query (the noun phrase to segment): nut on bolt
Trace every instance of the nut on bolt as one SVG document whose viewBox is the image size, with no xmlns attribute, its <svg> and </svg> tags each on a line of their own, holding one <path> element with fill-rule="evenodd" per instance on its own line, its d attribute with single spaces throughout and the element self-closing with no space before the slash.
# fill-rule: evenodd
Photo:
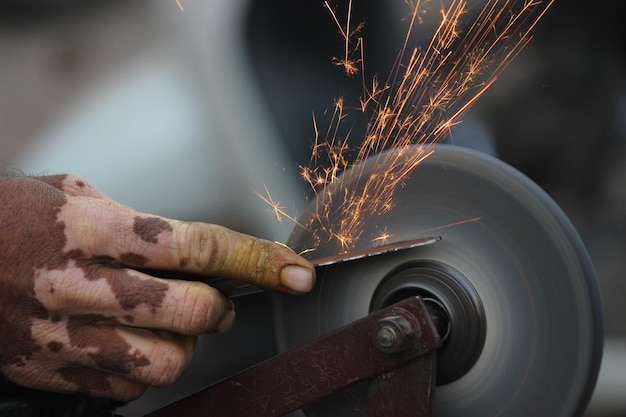
<svg viewBox="0 0 626 417">
<path fill-rule="evenodd" d="M 404 350 L 406 339 L 413 331 L 411 324 L 406 318 L 397 315 L 382 318 L 376 323 L 372 335 L 374 344 L 378 350 L 384 353 L 394 353 Z"/>
</svg>

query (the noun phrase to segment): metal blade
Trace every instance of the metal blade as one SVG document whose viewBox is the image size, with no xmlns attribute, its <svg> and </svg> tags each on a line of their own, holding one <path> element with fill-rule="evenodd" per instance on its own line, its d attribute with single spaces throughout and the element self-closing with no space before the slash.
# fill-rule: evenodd
<svg viewBox="0 0 626 417">
<path fill-rule="evenodd" d="M 332 255 L 314 259 L 310 261 L 315 267 L 319 267 L 332 265 L 344 262 L 348 262 L 373 256 L 410 249 L 435 243 L 441 239 L 441 237 L 427 237 L 402 241 L 395 243 L 386 244 L 364 249 L 341 253 L 336 255 Z"/>
</svg>

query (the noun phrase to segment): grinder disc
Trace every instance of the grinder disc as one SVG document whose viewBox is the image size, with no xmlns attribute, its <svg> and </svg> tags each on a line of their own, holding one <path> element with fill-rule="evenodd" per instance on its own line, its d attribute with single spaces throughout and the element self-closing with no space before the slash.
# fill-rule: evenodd
<svg viewBox="0 0 626 417">
<path fill-rule="evenodd" d="M 395 193 L 391 210 L 367 223 L 354 249 L 359 250 L 375 247 L 373 239 L 385 229 L 390 243 L 430 236 L 440 236 L 441 240 L 431 244 L 318 269 L 318 281 L 313 293 L 299 297 L 275 295 L 275 320 L 279 350 L 286 350 L 366 315 L 372 310 L 414 294 L 431 298 L 449 318 L 450 327 L 438 331 L 446 333 L 444 346 L 438 353 L 438 375 L 435 404 L 435 415 L 455 417 L 524 416 L 577 416 L 583 413 L 595 385 L 602 351 L 602 322 L 599 292 L 590 258 L 571 223 L 549 196 L 525 176 L 497 159 L 464 148 L 436 145 L 434 153 L 418 166 Z M 366 384 L 359 384 L 304 408 L 307 417 L 336 417 L 366 415 Z M 376 169 L 376 162 L 371 158 L 358 168 L 358 177 L 346 172 L 342 187 L 355 187 Z M 288 244 L 297 251 L 314 245 L 312 234 L 296 226 Z M 310 257 L 337 255 L 338 249 L 329 243 L 320 245 Z M 314 201 L 299 222 L 305 225 L 314 214 Z M 331 191 L 340 205 L 341 187 Z"/>
</svg>

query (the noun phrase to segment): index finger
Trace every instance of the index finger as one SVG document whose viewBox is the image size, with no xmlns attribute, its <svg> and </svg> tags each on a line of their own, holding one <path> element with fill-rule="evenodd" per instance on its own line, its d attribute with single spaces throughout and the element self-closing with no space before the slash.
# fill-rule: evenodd
<svg viewBox="0 0 626 417">
<path fill-rule="evenodd" d="M 67 241 L 66 250 L 78 249 L 87 250 L 91 256 L 108 256 L 128 266 L 166 270 L 209 276 L 232 278 L 263 287 L 294 293 L 304 293 L 311 290 L 315 281 L 314 268 L 308 261 L 288 248 L 268 241 L 234 231 L 218 225 L 196 222 L 186 222 L 140 213 L 110 201 L 83 197 L 70 197 L 59 213 L 58 220 L 64 222 Z"/>
<path fill-rule="evenodd" d="M 314 269 L 310 262 L 284 246 L 231 230 L 221 226 L 202 223 L 185 223 L 173 221 L 172 234 L 174 247 L 173 262 L 178 264 L 187 272 L 242 280 L 261 287 L 299 293 L 305 293 L 312 289 L 315 279 Z"/>
</svg>

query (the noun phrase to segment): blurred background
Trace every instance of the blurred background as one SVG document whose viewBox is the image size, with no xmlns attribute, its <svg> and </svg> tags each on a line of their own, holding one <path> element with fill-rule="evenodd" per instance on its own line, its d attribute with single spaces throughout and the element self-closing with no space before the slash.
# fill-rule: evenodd
<svg viewBox="0 0 626 417">
<path fill-rule="evenodd" d="M 294 213 L 303 209 L 306 189 L 298 178 L 298 164 L 307 164 L 313 134 L 312 113 L 321 114 L 338 95 L 358 97 L 362 92 L 358 78 L 347 79 L 330 59 L 342 53 L 342 41 L 322 2 L 275 0 L 182 0 L 183 13 L 173 0 L 0 0 L 0 161 L 3 167 L 34 173 L 70 172 L 81 176 L 115 199 L 138 210 L 176 218 L 218 223 L 272 240 L 286 241 L 292 225 L 276 222 L 255 192 L 267 186 L 273 197 Z M 572 220 L 591 254 L 598 276 L 604 305 L 606 332 L 604 360 L 588 416 L 626 416 L 626 247 L 626 33 L 621 2 L 604 0 L 557 0 L 535 31 L 535 38 L 453 131 L 453 141 L 491 153 L 524 172 L 548 192 Z M 365 21 L 366 59 L 369 74 L 384 73 L 394 61 L 404 26 L 393 24 L 408 13 L 403 1 L 359 2 L 355 14 Z M 149 391 L 145 398 L 121 410 L 126 417 L 141 416 L 146 410 L 200 384 L 207 367 L 219 368 L 213 375 L 226 376 L 230 370 L 209 352 L 220 341 L 218 336 L 209 343 L 203 341 L 198 349 L 208 351 L 190 369 L 182 382 L 170 390 Z M 246 347 L 235 353 L 251 363 L 271 353 L 270 347 Z M 272 327 L 270 321 L 255 329 L 259 334 Z M 358 138 L 359 126 L 353 124 L 353 138 Z"/>
</svg>

